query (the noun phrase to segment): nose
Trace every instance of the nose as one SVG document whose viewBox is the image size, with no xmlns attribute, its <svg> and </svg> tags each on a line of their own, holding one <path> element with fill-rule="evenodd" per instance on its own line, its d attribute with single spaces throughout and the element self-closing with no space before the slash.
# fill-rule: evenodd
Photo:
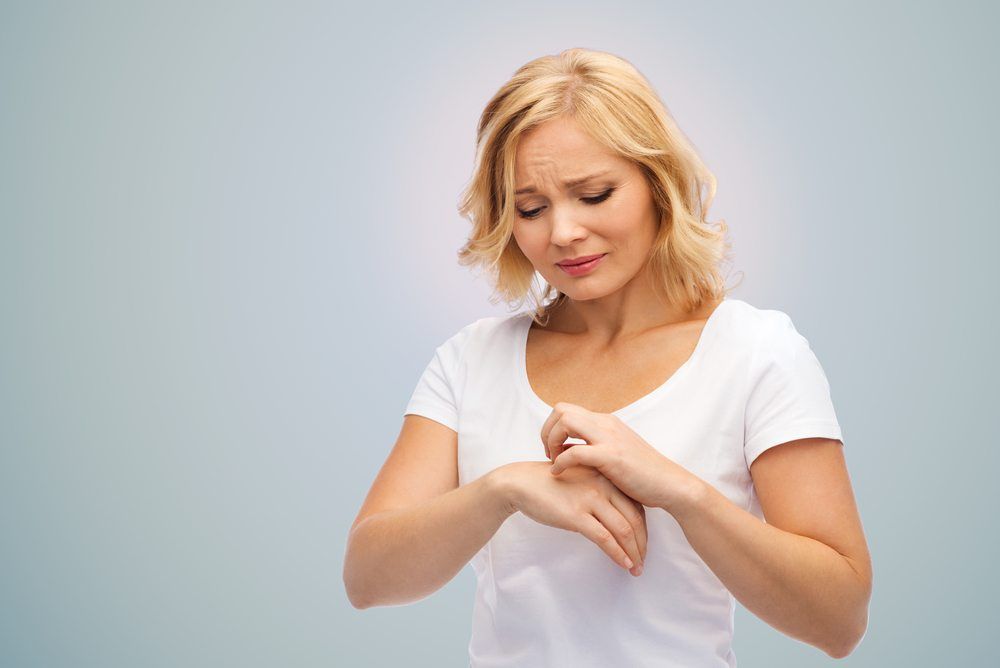
<svg viewBox="0 0 1000 668">
<path fill-rule="evenodd" d="M 561 211 L 553 211 L 551 218 L 552 222 L 551 239 L 552 243 L 559 246 L 566 246 L 583 239 L 587 236 L 587 230 L 577 222 L 572 212 L 565 209 Z"/>
</svg>

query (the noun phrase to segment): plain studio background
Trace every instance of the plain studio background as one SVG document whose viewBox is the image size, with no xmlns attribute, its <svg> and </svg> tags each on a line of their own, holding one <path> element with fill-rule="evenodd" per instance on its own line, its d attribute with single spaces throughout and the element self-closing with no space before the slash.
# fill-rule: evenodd
<svg viewBox="0 0 1000 668">
<path fill-rule="evenodd" d="M 753 3 L 422 3 L 418 5 L 295 3 L 94 4 L 4 3 L 0 13 L 0 664 L 6 666 L 193 666 L 466 665 L 475 578 L 469 565 L 439 592 L 413 605 L 357 611 L 349 605 L 341 578 L 347 530 L 399 430 L 405 403 L 435 346 L 472 319 L 507 311 L 488 302 L 488 284 L 454 262 L 469 225 L 455 212 L 459 194 L 472 170 L 475 123 L 486 100 L 517 67 L 535 57 L 578 45 L 622 55 L 647 76 L 720 181 L 710 220 L 727 220 L 743 285 L 732 296 L 789 313 L 824 365 L 845 436 L 846 454 L 875 566 L 871 623 L 862 645 L 841 663 L 862 666 L 979 665 L 996 650 L 998 454 L 991 414 L 997 396 L 996 246 L 998 161 L 997 10 L 973 3 Z M 784 636 L 738 607 L 735 646 L 741 666 L 816 666 L 833 662 L 819 650 Z"/>
</svg>

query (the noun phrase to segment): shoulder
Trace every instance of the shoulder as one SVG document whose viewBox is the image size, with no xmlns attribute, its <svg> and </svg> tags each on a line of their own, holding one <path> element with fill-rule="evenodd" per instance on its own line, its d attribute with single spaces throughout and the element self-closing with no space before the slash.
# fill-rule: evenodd
<svg viewBox="0 0 1000 668">
<path fill-rule="evenodd" d="M 727 298 L 726 302 L 729 308 L 728 313 L 733 322 L 738 328 L 755 333 L 759 333 L 769 330 L 774 330 L 792 321 L 789 315 L 781 310 L 757 307 L 741 299 Z"/>
<path fill-rule="evenodd" d="M 452 337 L 453 339 L 471 340 L 500 335 L 516 329 L 519 323 L 523 323 L 525 318 L 530 318 L 529 314 L 523 312 L 509 315 L 485 316 L 472 321 L 460 328 Z"/>
<path fill-rule="evenodd" d="M 721 312 L 720 327 L 730 349 L 748 353 L 757 351 L 763 346 L 772 345 L 796 330 L 790 318 L 783 310 L 760 308 L 740 299 L 727 298 L 725 302 L 725 311 Z"/>
<path fill-rule="evenodd" d="M 751 342 L 758 345 L 791 340 L 799 335 L 790 316 L 780 309 L 760 308 L 740 299 L 727 299 L 729 306 L 730 329 L 743 335 Z"/>
<path fill-rule="evenodd" d="M 449 336 L 447 340 L 439 346 L 439 350 L 447 353 L 457 359 L 467 350 L 471 348 L 489 348 L 497 344 L 499 338 L 513 336 L 518 329 L 518 325 L 524 322 L 523 318 L 531 318 L 527 313 L 518 313 L 513 315 L 485 316 L 474 320 L 466 324 Z"/>
<path fill-rule="evenodd" d="M 749 353 L 748 376 L 751 387 L 774 386 L 783 385 L 801 394 L 813 394 L 829 390 L 829 383 L 822 365 L 808 340 L 798 329 L 789 314 L 779 309 L 762 309 L 747 305 L 741 308 L 752 337 L 747 349 Z M 815 401 L 822 402 L 821 396 Z"/>
<path fill-rule="evenodd" d="M 788 313 L 780 309 L 760 308 L 742 300 L 729 299 L 725 330 L 732 350 L 739 351 L 744 355 L 752 373 L 773 365 L 788 367 L 792 365 L 805 354 L 811 353 L 810 345 L 807 339 L 799 332 Z"/>
</svg>

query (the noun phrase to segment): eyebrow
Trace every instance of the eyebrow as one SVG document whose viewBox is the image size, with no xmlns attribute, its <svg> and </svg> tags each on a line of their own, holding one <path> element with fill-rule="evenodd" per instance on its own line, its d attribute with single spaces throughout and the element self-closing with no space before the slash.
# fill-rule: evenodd
<svg viewBox="0 0 1000 668">
<path fill-rule="evenodd" d="M 612 170 L 605 170 L 605 171 L 578 178 L 568 180 L 563 183 L 564 187 L 571 188 L 595 178 L 608 174 Z M 516 195 L 536 192 L 536 188 L 530 185 L 523 188 L 516 190 L 514 194 Z"/>
</svg>

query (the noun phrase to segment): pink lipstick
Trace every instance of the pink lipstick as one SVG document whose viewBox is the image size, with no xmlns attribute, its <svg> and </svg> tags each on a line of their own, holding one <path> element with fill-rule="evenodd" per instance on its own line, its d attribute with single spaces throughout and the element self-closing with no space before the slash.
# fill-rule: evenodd
<svg viewBox="0 0 1000 668">
<path fill-rule="evenodd" d="M 563 271 L 572 276 L 580 276 L 588 274 L 594 270 L 603 260 L 607 253 L 594 256 L 585 256 L 572 260 L 568 260 L 557 264 Z"/>
</svg>

